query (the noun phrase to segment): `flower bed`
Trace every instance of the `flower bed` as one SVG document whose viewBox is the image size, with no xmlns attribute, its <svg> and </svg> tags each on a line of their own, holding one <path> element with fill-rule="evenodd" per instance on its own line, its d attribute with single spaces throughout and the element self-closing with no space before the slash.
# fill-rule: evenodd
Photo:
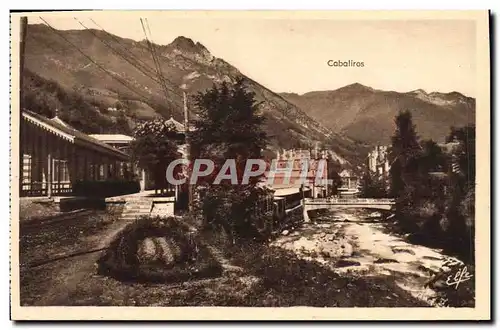
<svg viewBox="0 0 500 330">
<path fill-rule="evenodd" d="M 157 217 L 153 218 L 143 217 L 126 227 L 123 231 L 111 244 L 107 252 L 99 261 L 99 274 L 106 275 L 125 281 L 148 282 L 181 282 L 194 279 L 219 276 L 222 272 L 222 267 L 214 258 L 206 246 L 202 244 L 197 235 L 189 231 L 189 228 L 173 217 L 165 218 Z"/>
</svg>

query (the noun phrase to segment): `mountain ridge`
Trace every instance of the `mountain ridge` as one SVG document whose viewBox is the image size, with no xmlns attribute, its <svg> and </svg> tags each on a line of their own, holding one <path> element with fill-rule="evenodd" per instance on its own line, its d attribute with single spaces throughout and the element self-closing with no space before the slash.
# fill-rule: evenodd
<svg viewBox="0 0 500 330">
<path fill-rule="evenodd" d="M 457 91 L 443 92 L 431 91 L 433 92 L 428 92 L 421 88 L 405 92 L 399 92 L 392 90 L 385 90 L 379 89 L 365 85 L 360 83 L 356 82 L 347 85 L 336 88 L 331 90 L 327 89 L 317 90 L 313 90 L 301 93 L 291 91 L 287 92 L 279 92 L 277 93 L 283 96 L 285 95 L 304 96 L 310 94 L 316 93 L 333 92 L 344 89 L 354 88 L 365 89 L 374 91 L 378 91 L 399 93 L 403 94 L 420 93 L 428 95 L 450 95 L 462 97 L 471 99 L 475 99 L 474 98 Z"/>
<path fill-rule="evenodd" d="M 190 96 L 212 87 L 213 83 L 232 82 L 242 77 L 249 88 L 255 94 L 261 110 L 266 118 L 266 129 L 272 137 L 270 143 L 272 149 L 331 144 L 337 156 L 349 158 L 355 162 L 364 152 L 349 139 L 334 133 L 301 109 L 267 87 L 248 77 L 223 59 L 213 56 L 204 44 L 181 35 L 166 45 L 153 44 L 164 79 L 157 75 L 155 63 L 147 45 L 147 40 L 137 41 L 122 38 L 105 31 L 93 29 L 77 30 L 53 30 L 42 24 L 28 25 L 26 44 L 25 68 L 33 74 L 28 89 L 33 94 L 29 102 L 43 102 L 40 95 L 49 93 L 40 91 L 50 85 L 51 105 L 43 105 L 47 108 L 59 106 L 63 115 L 74 125 L 88 131 L 88 124 L 71 104 L 67 104 L 68 97 L 61 97 L 62 92 L 50 84 L 54 83 L 71 96 L 71 100 L 78 99 L 88 115 L 113 123 L 119 118 L 122 123 L 128 123 L 131 129 L 140 121 L 160 117 L 182 120 L 183 99 L 181 86 L 185 86 L 186 93 Z M 165 80 L 166 90 L 160 88 L 159 79 Z M 95 126 L 91 131 L 104 130 Z M 189 106 L 189 111 L 194 115 L 193 108 Z M 88 57 L 81 55 L 82 50 Z M 78 49 L 68 44 L 73 43 Z M 99 66 L 105 67 L 106 73 Z M 189 104 L 193 101 L 188 97 Z"/>
<path fill-rule="evenodd" d="M 334 90 L 320 91 L 311 91 L 303 94 L 289 93 L 281 93 L 287 100 L 293 103 L 337 134 L 344 134 L 351 139 L 372 145 L 390 143 L 390 138 L 395 129 L 393 121 L 398 112 L 408 110 L 412 112 L 417 131 L 423 138 L 442 141 L 448 133 L 451 126 L 462 126 L 475 122 L 475 99 L 455 91 L 447 93 L 437 92 L 428 93 L 422 89 L 406 92 L 386 91 L 377 89 L 358 83 L 354 83 Z"/>
</svg>

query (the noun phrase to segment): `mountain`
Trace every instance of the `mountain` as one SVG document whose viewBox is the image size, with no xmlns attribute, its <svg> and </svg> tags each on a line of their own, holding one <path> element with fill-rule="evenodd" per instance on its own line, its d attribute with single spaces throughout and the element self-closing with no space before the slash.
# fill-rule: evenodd
<svg viewBox="0 0 500 330">
<path fill-rule="evenodd" d="M 338 134 L 343 134 L 352 139 L 373 145 L 390 143 L 390 138 L 394 131 L 394 119 L 398 112 L 404 110 L 411 111 L 418 134 L 423 138 L 431 138 L 440 142 L 449 132 L 451 126 L 461 126 L 475 122 L 475 99 L 461 94 L 457 92 L 445 93 L 432 92 L 428 93 L 421 89 L 405 93 L 378 90 L 356 83 L 331 91 L 313 91 L 301 95 L 290 93 L 281 93 L 283 97 L 292 103 L 303 109 L 306 113 Z"/>
<path fill-rule="evenodd" d="M 246 76 L 233 66 L 222 59 L 214 57 L 205 46 L 181 35 L 167 45 L 153 45 L 164 80 L 165 89 L 161 89 L 161 80 L 155 70 L 155 63 L 147 40 L 137 41 L 116 36 L 101 30 L 54 30 L 43 24 L 29 25 L 27 31 L 25 65 L 27 72 L 23 87 L 23 106 L 49 116 L 58 107 L 61 117 L 77 128 L 88 133 L 129 132 L 139 121 L 159 117 L 168 118 L 173 117 L 179 121 L 183 121 L 183 89 L 188 94 L 188 105 L 196 93 L 212 87 L 213 83 L 233 82 L 238 78 L 243 78 L 248 86 L 255 94 L 261 110 L 266 119 L 266 128 L 271 140 L 271 149 L 320 145 L 333 147 L 332 156 L 342 162 L 356 163 L 366 151 L 363 145 L 334 133 L 307 114 L 298 106 Z M 188 106 L 193 117 L 197 115 L 191 110 L 192 106 Z"/>
</svg>

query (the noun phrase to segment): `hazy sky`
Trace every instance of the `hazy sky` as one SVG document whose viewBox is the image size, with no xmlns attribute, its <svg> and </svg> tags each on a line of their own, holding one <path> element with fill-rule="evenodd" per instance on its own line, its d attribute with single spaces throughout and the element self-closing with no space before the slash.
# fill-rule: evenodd
<svg viewBox="0 0 500 330">
<path fill-rule="evenodd" d="M 153 41 L 159 44 L 167 44 L 180 35 L 199 41 L 215 56 L 222 58 L 250 77 L 276 92 L 288 92 L 303 93 L 315 90 L 331 90 L 356 82 L 378 89 L 405 92 L 421 88 L 428 92 L 436 91 L 443 92 L 457 91 L 473 98 L 476 94 L 476 33 L 474 21 L 460 20 L 366 20 L 362 21 L 315 19 L 269 19 L 241 18 L 236 19 L 203 17 L 193 18 L 175 18 L 156 15 L 148 17 Z M 144 39 L 139 17 L 129 14 L 111 18 L 103 15 L 92 16 L 95 21 L 109 32 L 119 36 L 139 40 Z M 57 29 L 83 29 L 73 17 L 78 13 L 68 13 L 63 16 L 41 16 Z M 328 60 L 353 61 L 365 62 L 363 67 L 336 68 L 327 65 Z M 88 27 L 98 28 L 83 13 L 77 17 Z M 40 19 L 29 17 L 29 23 L 40 23 Z"/>
</svg>

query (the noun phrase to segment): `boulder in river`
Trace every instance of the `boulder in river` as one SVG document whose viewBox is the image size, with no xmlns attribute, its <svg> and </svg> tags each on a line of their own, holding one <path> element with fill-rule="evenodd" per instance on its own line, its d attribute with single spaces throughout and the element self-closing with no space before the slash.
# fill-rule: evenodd
<svg viewBox="0 0 500 330">
<path fill-rule="evenodd" d="M 398 263 L 398 261 L 394 259 L 386 258 L 380 258 L 374 261 L 375 264 L 388 263 Z"/>
<path fill-rule="evenodd" d="M 346 259 L 341 259 L 337 261 L 335 265 L 337 267 L 344 267 L 355 266 L 359 266 L 361 265 L 360 262 L 354 260 Z"/>
<path fill-rule="evenodd" d="M 415 252 L 412 250 L 407 248 L 393 247 L 392 250 L 394 253 L 407 253 L 413 255 L 415 255 Z"/>
<path fill-rule="evenodd" d="M 282 236 L 283 235 L 285 236 L 289 234 L 289 230 L 285 230 L 282 232 Z"/>
<path fill-rule="evenodd" d="M 300 239 L 294 242 L 294 249 L 298 250 L 313 251 L 315 247 L 315 242 L 304 237 L 301 237 Z"/>
<path fill-rule="evenodd" d="M 348 257 L 352 256 L 353 252 L 353 248 L 351 244 L 346 242 L 341 246 L 342 250 L 342 257 Z"/>
</svg>

